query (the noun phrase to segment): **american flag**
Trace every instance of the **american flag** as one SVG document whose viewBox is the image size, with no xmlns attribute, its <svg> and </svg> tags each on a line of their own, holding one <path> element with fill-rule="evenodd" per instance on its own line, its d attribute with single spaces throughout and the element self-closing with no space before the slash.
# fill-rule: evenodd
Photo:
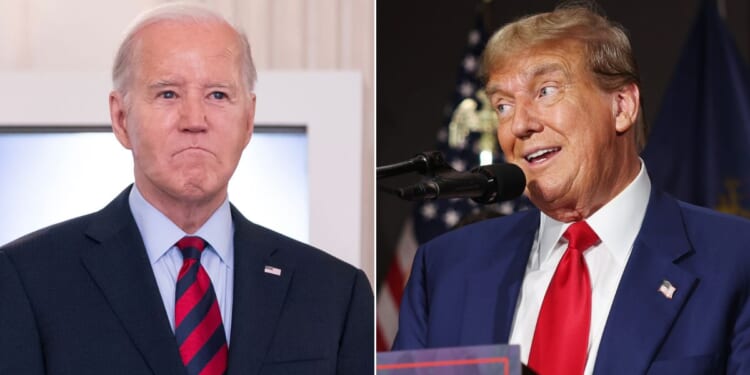
<svg viewBox="0 0 750 375">
<path fill-rule="evenodd" d="M 675 287 L 667 280 L 663 280 L 658 290 L 661 293 L 668 299 L 672 299 L 674 294 L 676 291 L 676 287 Z"/>
<path fill-rule="evenodd" d="M 498 205 L 483 207 L 468 199 L 455 199 L 423 202 L 414 206 L 412 218 L 405 224 L 398 242 L 384 282 L 378 295 L 377 312 L 377 351 L 386 351 L 390 349 L 398 329 L 398 311 L 404 287 L 408 278 L 417 246 L 455 227 L 468 217 L 485 214 L 489 211 L 491 215 L 509 214 L 515 211 L 529 207 L 528 199 L 522 198 L 516 201 L 502 203 Z M 449 142 L 449 127 L 455 110 L 465 99 L 471 98 L 481 106 L 480 93 L 481 83 L 477 74 L 481 55 L 488 37 L 482 15 L 478 13 L 473 30 L 469 32 L 466 47 L 461 61 L 451 105 L 446 106 L 444 123 L 437 135 L 437 149 L 442 152 L 449 164 L 458 171 L 465 171 L 479 164 L 480 144 L 481 132 L 470 132 L 456 145 Z M 495 145 L 492 155 L 492 163 L 502 162 L 503 158 L 494 140 Z"/>
</svg>

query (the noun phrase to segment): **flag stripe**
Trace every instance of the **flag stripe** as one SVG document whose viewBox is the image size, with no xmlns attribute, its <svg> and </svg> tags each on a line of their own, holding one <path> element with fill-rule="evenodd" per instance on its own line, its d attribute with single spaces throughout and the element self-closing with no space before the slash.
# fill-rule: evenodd
<svg viewBox="0 0 750 375">
<path fill-rule="evenodd" d="M 405 279 L 399 266 L 398 262 L 391 262 L 387 276 L 388 290 L 392 297 L 397 303 L 402 300 L 404 285 L 405 287 Z"/>
<path fill-rule="evenodd" d="M 378 320 L 377 332 L 379 337 L 378 346 L 378 351 L 384 351 L 389 350 L 395 337 L 398 326 L 398 308 L 400 301 L 393 298 L 389 288 L 383 288 L 378 298 L 377 314 Z"/>
<path fill-rule="evenodd" d="M 416 252 L 417 245 L 413 227 L 413 221 L 408 218 L 401 232 L 394 254 L 394 259 L 391 263 L 386 280 L 388 280 L 381 289 L 378 296 L 377 311 L 377 351 L 384 351 L 390 350 L 398 328 L 398 316 L 399 306 L 402 298 L 405 282 L 408 278 L 410 271 L 413 257 Z M 398 273 L 394 278 L 400 279 L 400 282 L 391 282 L 391 273 Z"/>
</svg>

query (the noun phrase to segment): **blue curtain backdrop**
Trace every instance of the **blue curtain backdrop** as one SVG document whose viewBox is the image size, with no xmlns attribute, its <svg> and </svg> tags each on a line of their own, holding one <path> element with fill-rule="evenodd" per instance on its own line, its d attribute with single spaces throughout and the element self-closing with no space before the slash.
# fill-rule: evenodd
<svg viewBox="0 0 750 375">
<path fill-rule="evenodd" d="M 662 102 L 662 106 L 655 122 L 646 148 L 642 154 L 654 185 L 687 202 L 750 218 L 750 83 L 747 69 L 724 22 L 718 13 L 715 0 L 703 0 L 698 14 Z"/>
</svg>

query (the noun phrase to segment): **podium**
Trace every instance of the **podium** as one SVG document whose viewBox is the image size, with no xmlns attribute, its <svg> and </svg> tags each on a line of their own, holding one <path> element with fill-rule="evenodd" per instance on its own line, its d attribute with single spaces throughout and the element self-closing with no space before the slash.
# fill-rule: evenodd
<svg viewBox="0 0 750 375">
<path fill-rule="evenodd" d="M 475 375 L 522 375 L 522 366 L 520 360 L 520 347 L 516 345 L 487 345 L 485 346 L 471 346 L 386 352 L 377 353 L 377 375 Z"/>
</svg>

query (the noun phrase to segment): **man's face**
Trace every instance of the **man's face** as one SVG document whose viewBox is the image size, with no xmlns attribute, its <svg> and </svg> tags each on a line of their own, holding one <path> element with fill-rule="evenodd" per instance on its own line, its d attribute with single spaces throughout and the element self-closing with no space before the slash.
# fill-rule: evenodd
<svg viewBox="0 0 750 375">
<path fill-rule="evenodd" d="M 634 118 L 622 118 L 623 97 L 621 92 L 607 93 L 597 87 L 582 58 L 582 49 L 578 43 L 569 42 L 526 50 L 513 56 L 490 74 L 487 87 L 491 102 L 499 115 L 498 139 L 508 161 L 521 167 L 527 177 L 527 193 L 534 204 L 550 216 L 563 221 L 580 220 L 588 216 L 621 191 L 633 177 L 629 163 L 637 159 L 627 146 L 632 141 L 620 135 L 632 125 Z M 637 89 L 633 84 L 631 88 L 637 96 Z"/>
<path fill-rule="evenodd" d="M 136 183 L 145 196 L 162 201 L 154 204 L 175 202 L 196 203 L 223 201 L 229 180 L 237 165 L 241 154 L 250 139 L 253 127 L 255 96 L 250 93 L 241 71 L 241 47 L 233 30 L 224 24 L 163 21 L 139 30 L 132 70 L 132 78 L 126 99 L 116 92 L 110 96 L 110 107 L 115 134 L 122 145 L 133 151 Z"/>
</svg>

